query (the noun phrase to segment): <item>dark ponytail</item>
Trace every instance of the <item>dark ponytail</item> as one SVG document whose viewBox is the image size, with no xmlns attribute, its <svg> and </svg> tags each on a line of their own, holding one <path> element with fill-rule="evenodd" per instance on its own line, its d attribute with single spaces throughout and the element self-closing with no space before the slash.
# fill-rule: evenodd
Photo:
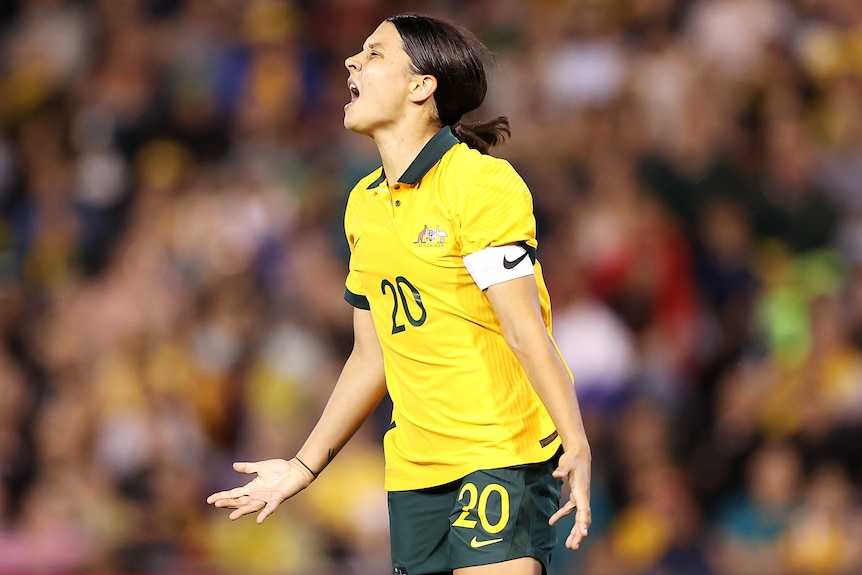
<svg viewBox="0 0 862 575">
<path fill-rule="evenodd" d="M 510 125 L 507 117 L 500 116 L 492 120 L 484 122 L 477 122 L 469 124 L 460 121 L 453 127 L 453 131 L 457 138 L 472 148 L 484 153 L 488 153 L 491 147 L 501 144 L 511 135 Z"/>
<path fill-rule="evenodd" d="M 451 126 L 456 137 L 471 147 L 485 154 L 493 146 L 504 142 L 511 134 L 508 119 L 503 116 L 484 122 L 462 122 L 463 116 L 475 110 L 483 103 L 487 90 L 487 81 L 482 59 L 491 53 L 472 33 L 458 26 L 430 17 L 411 14 L 391 16 L 387 21 L 393 24 L 401 36 L 405 51 L 410 59 L 414 73 L 434 76 L 438 82 L 434 97 L 438 119 L 445 125 Z"/>
</svg>

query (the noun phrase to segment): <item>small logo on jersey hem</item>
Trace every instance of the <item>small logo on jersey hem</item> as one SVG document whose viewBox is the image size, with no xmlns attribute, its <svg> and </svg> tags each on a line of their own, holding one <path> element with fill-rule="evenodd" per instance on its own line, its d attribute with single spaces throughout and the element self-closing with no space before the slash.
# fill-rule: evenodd
<svg viewBox="0 0 862 575">
<path fill-rule="evenodd" d="M 508 260 L 504 254 L 503 259 L 503 264 L 504 268 L 508 270 L 512 269 L 518 265 L 522 261 L 528 256 L 526 249 L 523 254 L 519 257 L 512 261 Z"/>
<path fill-rule="evenodd" d="M 490 540 L 480 541 L 474 536 L 469 545 L 473 548 L 479 548 L 501 542 L 504 540 L 502 538 L 494 539 Z"/>
<path fill-rule="evenodd" d="M 434 227 L 433 229 L 426 224 L 419 233 L 415 242 L 412 242 L 416 245 L 438 247 L 445 245 L 448 234 L 446 231 L 440 229 L 439 225 Z"/>
<path fill-rule="evenodd" d="M 540 445 L 542 448 L 546 447 L 552 443 L 558 436 L 558 431 L 555 430 L 548 436 L 544 438 L 539 441 Z"/>
</svg>

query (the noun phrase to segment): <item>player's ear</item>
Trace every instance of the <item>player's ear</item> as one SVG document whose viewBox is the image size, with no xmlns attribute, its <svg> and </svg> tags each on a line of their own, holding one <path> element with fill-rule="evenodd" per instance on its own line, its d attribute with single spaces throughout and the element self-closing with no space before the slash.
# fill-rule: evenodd
<svg viewBox="0 0 862 575">
<path fill-rule="evenodd" d="M 423 103 L 432 97 L 437 87 L 437 79 L 431 75 L 415 75 L 411 80 L 409 88 L 409 95 L 410 101 L 419 104 Z"/>
</svg>

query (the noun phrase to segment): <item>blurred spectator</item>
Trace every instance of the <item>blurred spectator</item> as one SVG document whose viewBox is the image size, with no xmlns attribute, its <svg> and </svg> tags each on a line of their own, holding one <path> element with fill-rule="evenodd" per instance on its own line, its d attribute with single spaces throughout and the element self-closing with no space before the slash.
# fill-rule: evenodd
<svg viewBox="0 0 862 575">
<path fill-rule="evenodd" d="M 862 567 L 862 558 L 859 547 L 855 543 L 862 534 L 859 518 L 847 511 L 853 509 L 852 485 L 847 475 L 839 466 L 825 462 L 816 468 L 808 484 L 803 502 L 792 522 L 782 549 L 782 563 L 787 566 L 787 572 L 791 574 L 829 575 L 855 572 Z"/>
<path fill-rule="evenodd" d="M 701 530 L 701 516 L 684 475 L 672 466 L 659 464 L 645 466 L 636 474 L 630 476 L 631 502 L 616 515 L 608 537 L 608 548 L 596 555 L 598 559 L 592 568 L 595 573 L 693 575 L 709 575 L 715 572 L 710 565 Z"/>
<path fill-rule="evenodd" d="M 742 80 L 755 74 L 762 66 L 764 53 L 770 45 L 787 40 L 793 23 L 793 14 L 785 4 L 776 0 L 696 0 L 688 18 L 688 39 L 698 53 L 699 60 L 722 75 L 735 80 Z"/>
<path fill-rule="evenodd" d="M 790 527 L 793 515 L 799 503 L 802 477 L 801 461 L 793 448 L 787 444 L 766 444 L 755 451 L 749 463 L 746 483 L 736 498 L 727 502 L 717 521 L 717 557 L 720 568 L 725 572 L 741 575 L 752 574 L 767 575 L 784 573 L 780 558 L 782 543 Z"/>
</svg>

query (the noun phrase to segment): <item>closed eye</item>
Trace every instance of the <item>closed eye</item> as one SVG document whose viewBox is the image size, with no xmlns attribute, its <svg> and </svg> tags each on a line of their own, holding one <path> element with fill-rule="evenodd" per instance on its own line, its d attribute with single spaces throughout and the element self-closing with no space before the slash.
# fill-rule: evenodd
<svg viewBox="0 0 862 575">
<path fill-rule="evenodd" d="M 365 45 L 364 47 L 365 51 L 369 54 L 369 57 L 377 57 L 382 56 L 378 49 L 381 45 L 377 42 L 373 42 Z"/>
</svg>

